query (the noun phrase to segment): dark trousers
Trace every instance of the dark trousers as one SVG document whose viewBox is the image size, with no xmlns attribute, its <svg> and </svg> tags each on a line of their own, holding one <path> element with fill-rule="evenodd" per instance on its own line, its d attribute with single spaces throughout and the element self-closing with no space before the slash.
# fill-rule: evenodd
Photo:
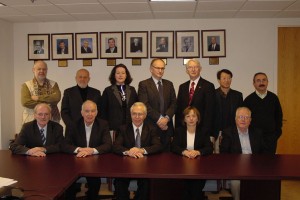
<svg viewBox="0 0 300 200">
<path fill-rule="evenodd" d="M 134 179 L 120 178 L 116 178 L 114 181 L 115 191 L 116 199 L 119 200 L 130 200 L 128 188 L 130 183 L 130 180 L 136 180 Z M 145 200 L 149 199 L 149 180 L 147 179 L 136 179 L 138 188 L 135 194 L 134 199 L 137 200 Z"/>
<path fill-rule="evenodd" d="M 98 198 L 98 194 L 100 189 L 101 183 L 101 179 L 97 177 L 96 178 L 92 177 L 86 177 L 87 180 L 88 190 L 86 194 L 87 194 L 87 199 L 90 200 L 97 200 Z M 75 200 L 76 198 L 76 194 L 77 186 L 79 183 L 74 182 L 66 191 L 66 199 L 69 200 Z"/>
<path fill-rule="evenodd" d="M 186 179 L 188 180 L 184 180 L 184 181 L 183 200 L 204 200 L 204 192 L 202 191 L 205 185 L 206 180 L 190 179 Z"/>
</svg>

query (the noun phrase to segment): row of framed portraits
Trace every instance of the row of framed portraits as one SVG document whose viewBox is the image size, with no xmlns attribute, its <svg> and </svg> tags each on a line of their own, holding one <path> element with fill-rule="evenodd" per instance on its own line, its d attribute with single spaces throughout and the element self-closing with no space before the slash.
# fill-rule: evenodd
<svg viewBox="0 0 300 200">
<path fill-rule="evenodd" d="M 57 33 L 51 34 L 51 42 L 50 39 L 50 34 L 28 34 L 28 60 L 50 60 L 50 50 L 51 52 L 52 60 L 74 60 L 74 52 L 77 59 L 98 59 L 100 55 L 100 59 L 119 59 L 123 58 L 123 49 L 125 53 L 125 58 L 148 58 L 148 49 L 150 49 L 150 55 L 151 58 L 174 58 L 174 50 L 176 53 L 176 58 L 195 58 L 200 57 L 200 43 L 199 30 L 189 30 L 187 31 L 150 31 L 150 48 L 148 45 L 148 31 L 129 31 L 125 32 L 125 40 L 123 43 L 123 32 L 93 32 L 75 33 L 75 46 L 74 43 L 74 33 Z M 226 40 L 225 30 L 201 30 L 201 47 L 202 57 L 226 57 Z M 99 35 L 100 40 L 97 39 Z"/>
</svg>

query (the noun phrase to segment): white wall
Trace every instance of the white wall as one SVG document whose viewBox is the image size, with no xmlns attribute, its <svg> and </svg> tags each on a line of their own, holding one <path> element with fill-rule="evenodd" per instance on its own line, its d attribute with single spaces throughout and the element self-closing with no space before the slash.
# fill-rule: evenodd
<svg viewBox="0 0 300 200">
<path fill-rule="evenodd" d="M 269 90 L 276 92 L 277 88 L 277 27 L 282 26 L 300 26 L 300 19 L 213 19 L 211 20 L 148 20 L 126 21 L 102 21 L 51 23 L 34 23 L 14 24 L 13 40 L 14 42 L 14 57 L 15 111 L 15 131 L 19 132 L 21 125 L 22 111 L 22 107 L 20 103 L 20 87 L 23 82 L 32 78 L 32 74 L 31 69 L 34 61 L 27 61 L 27 34 L 34 33 L 61 33 L 123 31 L 147 31 L 170 30 L 203 30 L 226 29 L 226 58 L 220 58 L 220 65 L 208 65 L 208 58 L 200 58 L 203 68 L 201 75 L 204 78 L 214 83 L 217 88 L 216 72 L 223 68 L 229 68 L 234 74 L 233 79 L 232 88 L 242 91 L 245 96 L 254 91 L 252 84 L 252 78 L 254 74 L 259 71 L 267 72 L 269 79 Z M 57 67 L 57 61 L 48 61 L 48 78 L 57 81 L 62 92 L 67 88 L 75 85 L 75 72 L 82 67 L 82 60 L 71 60 L 67 68 L 61 68 Z M 108 76 L 112 68 L 107 66 L 105 59 L 93 60 L 93 67 L 86 67 L 91 73 L 91 81 L 89 85 L 103 91 L 105 87 L 109 85 Z M 183 59 L 168 59 L 168 64 L 165 73 L 165 78 L 173 81 L 176 91 L 180 84 L 188 80 L 183 63 Z M 150 77 L 149 66 L 151 59 L 142 59 L 142 66 L 131 66 L 131 59 L 117 59 L 117 63 L 124 63 L 129 69 L 134 79 L 132 85 L 137 88 L 139 81 Z"/>
<path fill-rule="evenodd" d="M 11 139 L 15 129 L 15 116 L 14 93 L 14 79 L 13 56 L 13 24 L 6 22 L 0 20 L 0 62 L 0 114 L 1 112 L 0 119 L 0 149 L 8 147 L 8 143 L 9 139 Z"/>
</svg>

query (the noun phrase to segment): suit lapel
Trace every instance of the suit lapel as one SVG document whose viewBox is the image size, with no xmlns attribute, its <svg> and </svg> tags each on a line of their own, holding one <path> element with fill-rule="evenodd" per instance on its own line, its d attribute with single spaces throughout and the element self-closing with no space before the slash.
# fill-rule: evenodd
<svg viewBox="0 0 300 200">
<path fill-rule="evenodd" d="M 86 134 L 84 121 L 82 120 L 80 124 L 79 131 L 79 138 L 81 142 L 78 143 L 82 144 L 82 146 L 87 147 L 87 145 Z"/>
<path fill-rule="evenodd" d="M 117 99 L 120 105 L 122 105 L 121 97 L 120 96 L 119 91 L 116 85 L 113 85 L 112 88 L 113 93 Z"/>
<path fill-rule="evenodd" d="M 141 146 L 145 146 L 145 142 L 147 138 L 148 132 L 148 130 L 145 124 L 144 124 L 142 129 L 141 138 Z"/>
<path fill-rule="evenodd" d="M 128 85 L 126 85 L 126 91 L 125 89 L 126 95 L 126 101 L 127 105 L 128 105 L 131 93 L 130 86 Z"/>
<path fill-rule="evenodd" d="M 73 93 L 73 95 L 72 95 L 74 99 L 75 99 L 79 100 L 80 106 L 83 102 L 83 100 L 80 93 L 79 89 L 77 87 L 79 86 L 75 86 Z"/>
<path fill-rule="evenodd" d="M 131 144 L 131 146 L 135 146 L 135 134 L 134 136 L 135 132 L 134 134 L 135 129 L 134 131 L 133 126 L 131 122 L 128 126 L 127 130 L 128 132 L 128 139 Z"/>
<path fill-rule="evenodd" d="M 149 80 L 148 78 L 148 84 L 149 82 L 148 86 L 149 84 L 151 91 L 152 89 L 152 94 L 153 94 L 158 97 L 159 95 L 158 88 L 157 90 L 156 84 L 152 78 L 152 76 Z M 157 98 L 158 100 L 159 102 L 159 98 Z"/>
<path fill-rule="evenodd" d="M 237 146 L 239 149 L 241 154 L 242 152 L 241 142 L 240 141 L 238 131 L 236 126 L 234 129 L 234 135 L 233 133 L 234 141 L 237 141 Z"/>
</svg>

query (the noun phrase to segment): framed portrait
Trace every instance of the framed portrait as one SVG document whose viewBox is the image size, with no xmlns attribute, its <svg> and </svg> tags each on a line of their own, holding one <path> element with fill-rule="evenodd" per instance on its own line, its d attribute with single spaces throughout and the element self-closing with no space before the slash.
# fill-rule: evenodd
<svg viewBox="0 0 300 200">
<path fill-rule="evenodd" d="M 50 34 L 28 34 L 28 60 L 49 60 L 50 58 Z"/>
<path fill-rule="evenodd" d="M 147 58 L 148 56 L 148 32 L 146 31 L 142 31 L 140 32 L 125 32 L 125 58 Z"/>
<path fill-rule="evenodd" d="M 172 31 L 151 31 L 150 36 L 150 57 L 153 58 L 173 58 L 174 56 L 174 32 Z"/>
<path fill-rule="evenodd" d="M 74 59 L 74 50 L 73 33 L 59 33 L 57 34 L 51 34 L 51 44 L 52 56 L 52 60 L 63 60 Z"/>
<path fill-rule="evenodd" d="M 100 58 L 109 58 L 107 59 L 114 58 L 123 58 L 123 32 L 101 32 L 100 35 Z"/>
<path fill-rule="evenodd" d="M 89 33 L 75 33 L 76 59 L 97 59 L 98 57 L 98 33 L 96 32 L 91 32 Z"/>
<path fill-rule="evenodd" d="M 202 56 L 203 58 L 210 57 L 226 57 L 226 39 L 225 30 L 223 29 L 221 30 L 203 30 L 201 31 L 202 45 Z"/>
<path fill-rule="evenodd" d="M 200 57 L 199 46 L 199 31 L 197 30 L 193 30 L 191 31 L 176 31 L 176 57 L 181 58 L 196 58 Z"/>
</svg>

